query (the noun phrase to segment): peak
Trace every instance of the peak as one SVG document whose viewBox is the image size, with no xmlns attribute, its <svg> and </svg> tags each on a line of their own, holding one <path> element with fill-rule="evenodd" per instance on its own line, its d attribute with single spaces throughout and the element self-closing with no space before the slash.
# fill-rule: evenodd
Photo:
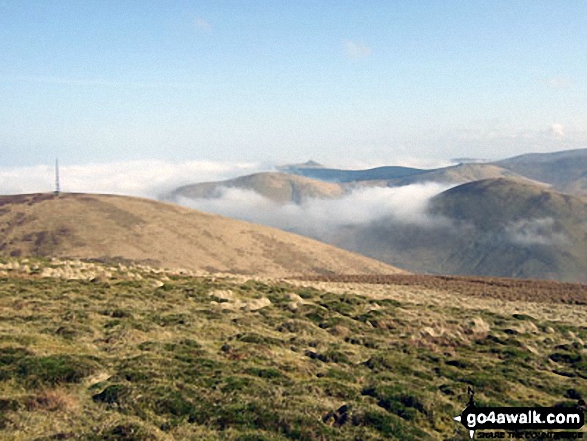
<svg viewBox="0 0 587 441">
<path fill-rule="evenodd" d="M 309 160 L 303 163 L 289 164 L 275 167 L 279 170 L 283 170 L 305 168 L 322 168 L 325 166 L 313 160 Z"/>
<path fill-rule="evenodd" d="M 302 165 L 306 167 L 323 167 L 323 165 L 315 161 L 311 160 L 308 161 L 304 163 L 300 165 Z"/>
</svg>

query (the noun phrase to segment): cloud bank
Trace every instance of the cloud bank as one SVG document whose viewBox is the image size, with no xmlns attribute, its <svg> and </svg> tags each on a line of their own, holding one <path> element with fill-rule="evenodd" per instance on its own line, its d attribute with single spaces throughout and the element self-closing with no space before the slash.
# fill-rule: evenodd
<svg viewBox="0 0 587 441">
<path fill-rule="evenodd" d="M 195 182 L 221 180 L 256 172 L 261 170 L 261 165 L 254 163 L 199 161 L 175 162 L 156 160 L 125 161 L 125 162 L 78 165 L 60 165 L 60 174 L 61 190 L 65 192 L 81 192 L 115 194 L 156 198 L 162 194 L 179 186 Z M 29 167 L 0 167 L 0 194 L 15 194 L 53 191 L 55 186 L 54 166 L 38 165 Z"/>
<path fill-rule="evenodd" d="M 387 220 L 391 222 L 424 226 L 436 225 L 444 220 L 432 216 L 427 213 L 428 202 L 431 198 L 450 187 L 436 183 L 424 183 L 392 188 L 382 187 L 356 189 L 339 199 L 310 199 L 299 205 L 292 203 L 280 204 L 266 198 L 253 191 L 235 188 L 221 188 L 220 197 L 212 199 L 197 199 L 181 198 L 177 201 L 183 205 L 203 211 L 211 212 L 229 217 L 278 228 L 317 238 L 327 239 L 337 228 L 351 226 L 364 226 L 376 221 Z"/>
</svg>

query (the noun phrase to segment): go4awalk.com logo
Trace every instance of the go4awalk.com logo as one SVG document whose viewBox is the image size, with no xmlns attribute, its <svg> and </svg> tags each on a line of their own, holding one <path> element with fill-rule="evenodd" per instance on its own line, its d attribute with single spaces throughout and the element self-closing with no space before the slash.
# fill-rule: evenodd
<svg viewBox="0 0 587 441">
<path fill-rule="evenodd" d="M 580 429 L 584 424 L 585 404 L 582 400 L 574 407 L 476 407 L 473 397 L 474 393 L 469 389 L 469 403 L 462 413 L 453 419 L 459 422 L 468 430 L 471 439 L 475 436 L 475 432 L 479 430 L 499 430 L 499 432 L 481 434 L 480 438 L 539 439 L 582 439 L 584 434 L 577 432 L 558 432 Z"/>
</svg>

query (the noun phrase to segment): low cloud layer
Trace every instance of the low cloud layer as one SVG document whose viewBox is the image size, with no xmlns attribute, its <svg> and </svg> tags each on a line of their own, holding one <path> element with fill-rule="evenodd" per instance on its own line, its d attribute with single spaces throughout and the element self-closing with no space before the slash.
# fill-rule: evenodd
<svg viewBox="0 0 587 441">
<path fill-rule="evenodd" d="M 253 163 L 236 163 L 204 161 L 192 161 L 179 163 L 155 160 L 140 160 L 114 163 L 75 165 L 60 165 L 61 190 L 65 192 L 82 192 L 115 194 L 156 198 L 160 195 L 181 185 L 204 181 L 229 179 L 244 174 L 253 173 L 260 170 L 260 165 Z M 0 168 L 0 194 L 15 194 L 53 191 L 55 187 L 55 172 L 53 166 L 38 165 L 30 167 L 8 167 Z"/>
<path fill-rule="evenodd" d="M 384 219 L 394 222 L 414 224 L 422 226 L 440 223 L 440 219 L 431 217 L 427 212 L 428 202 L 432 197 L 449 187 L 435 183 L 426 183 L 393 188 L 364 188 L 355 190 L 341 198 L 335 199 L 309 199 L 301 205 L 292 203 L 280 204 L 270 200 L 253 191 L 234 188 L 222 188 L 218 199 L 197 199 L 181 198 L 178 202 L 185 206 L 234 218 L 279 228 L 315 237 L 325 238 L 336 229 L 345 226 L 364 225 Z"/>
</svg>

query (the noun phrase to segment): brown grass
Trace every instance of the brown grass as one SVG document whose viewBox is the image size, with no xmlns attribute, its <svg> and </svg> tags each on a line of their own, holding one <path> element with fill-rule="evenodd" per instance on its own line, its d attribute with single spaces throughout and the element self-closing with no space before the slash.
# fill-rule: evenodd
<svg viewBox="0 0 587 441">
<path fill-rule="evenodd" d="M 399 275 L 328 275 L 295 277 L 295 280 L 315 281 L 320 282 L 388 285 L 418 287 L 436 290 L 447 291 L 467 296 L 508 301 L 524 301 L 544 303 L 557 303 L 583 305 L 587 305 L 587 284 L 534 280 L 512 279 L 488 277 L 440 276 L 418 275 Z"/>
<path fill-rule="evenodd" d="M 47 194 L 0 196 L 0 233 L 0 256 L 27 257 L 31 256 L 92 259 L 144 262 L 161 268 L 182 268 L 193 271 L 281 276 L 307 273 L 314 274 L 341 273 L 352 267 L 363 273 L 393 273 L 401 271 L 386 264 L 306 238 L 277 230 L 196 211 L 170 204 L 144 199 L 107 195 L 64 194 L 58 197 Z"/>
<path fill-rule="evenodd" d="M 25 400 L 25 409 L 30 412 L 39 411 L 47 411 L 51 412 L 58 411 L 75 412 L 80 406 L 79 401 L 75 395 L 62 388 L 55 389 L 43 389 L 39 391 Z"/>
</svg>

